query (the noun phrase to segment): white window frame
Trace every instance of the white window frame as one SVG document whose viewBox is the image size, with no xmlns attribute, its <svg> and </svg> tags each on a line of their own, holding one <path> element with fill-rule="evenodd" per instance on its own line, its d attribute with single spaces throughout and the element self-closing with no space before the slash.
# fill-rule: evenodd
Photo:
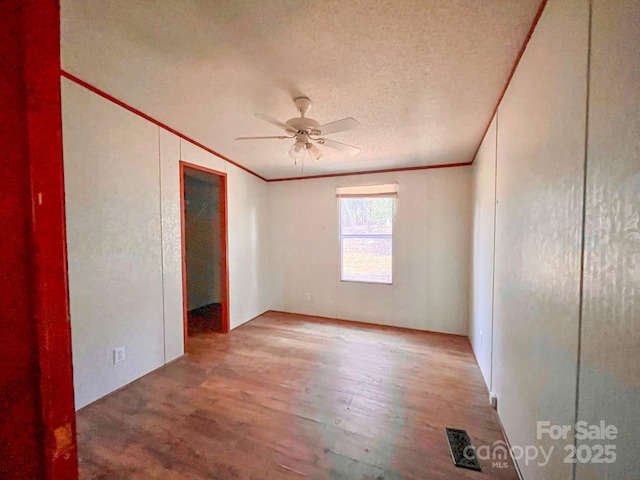
<svg viewBox="0 0 640 480">
<path fill-rule="evenodd" d="M 395 201 L 397 197 L 399 189 L 398 184 L 385 184 L 383 185 L 374 185 L 351 187 L 339 187 L 336 194 L 338 202 L 339 239 L 340 257 L 340 281 L 347 283 L 356 283 L 382 285 L 393 285 L 393 256 L 393 238 L 395 215 L 392 213 L 391 223 L 391 234 L 342 234 L 342 204 L 341 199 L 357 197 L 364 198 L 378 198 L 382 197 L 395 199 L 393 209 L 395 213 Z M 343 238 L 390 238 L 392 246 L 391 261 L 391 279 L 389 282 L 383 281 L 375 281 L 344 279 L 344 255 Z"/>
</svg>

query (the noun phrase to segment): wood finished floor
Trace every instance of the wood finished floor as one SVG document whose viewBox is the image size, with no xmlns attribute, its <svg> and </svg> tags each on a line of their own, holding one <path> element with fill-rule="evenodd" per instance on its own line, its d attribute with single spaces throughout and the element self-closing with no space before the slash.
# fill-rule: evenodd
<svg viewBox="0 0 640 480">
<path fill-rule="evenodd" d="M 467 338 L 269 312 L 227 334 L 203 334 L 190 338 L 188 355 L 77 412 L 80 479 L 332 479 L 375 480 L 472 479 L 518 479 L 513 466 L 493 469 L 489 460 L 481 460 L 482 473 L 457 468 L 453 465 L 444 433 L 444 427 L 466 428 L 475 446 L 488 445 L 503 439 L 494 410 L 488 404 L 488 395 Z"/>
</svg>

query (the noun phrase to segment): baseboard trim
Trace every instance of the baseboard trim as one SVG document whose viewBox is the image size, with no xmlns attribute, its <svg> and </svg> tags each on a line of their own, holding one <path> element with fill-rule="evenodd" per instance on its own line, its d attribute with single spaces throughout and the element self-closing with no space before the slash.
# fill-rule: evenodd
<svg viewBox="0 0 640 480">
<path fill-rule="evenodd" d="M 257 315 L 236 326 L 230 326 L 229 332 L 230 332 L 247 324 L 266 314 L 273 310 L 267 310 Z"/>
<path fill-rule="evenodd" d="M 498 409 L 496 408 L 494 409 L 499 426 L 507 447 L 516 472 L 520 480 L 523 480 L 522 474 L 520 470 L 519 466 L 516 460 L 513 456 L 511 444 L 505 430 L 504 426 L 498 413 Z M 477 365 L 483 380 L 485 386 L 487 395 L 486 396 L 489 406 L 491 405 L 490 401 L 490 397 L 492 392 L 491 387 L 487 384 L 478 362 L 477 357 L 472 344 L 471 345 L 471 350 L 474 356 Z"/>
<path fill-rule="evenodd" d="M 520 480 L 524 480 L 519 466 L 516 460 L 513 455 L 512 450 L 512 446 L 507 435 L 497 410 L 496 408 L 496 416 L 502 433 L 508 448 L 508 451 L 514 466 L 514 468 Z"/>
<path fill-rule="evenodd" d="M 370 327 L 374 327 L 384 329 L 407 330 L 413 332 L 419 332 L 438 335 L 442 335 L 468 338 L 467 335 L 443 332 L 428 330 L 417 329 L 408 327 L 384 324 L 379 324 L 355 320 L 330 317 L 288 311 L 271 309 L 264 313 L 268 313 L 271 312 L 280 314 L 293 315 L 337 322 L 342 322 Z"/>
</svg>

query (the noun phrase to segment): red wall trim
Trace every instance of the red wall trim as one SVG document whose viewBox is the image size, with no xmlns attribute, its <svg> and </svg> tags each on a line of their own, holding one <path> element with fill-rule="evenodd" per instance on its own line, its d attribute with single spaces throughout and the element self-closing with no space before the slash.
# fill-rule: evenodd
<svg viewBox="0 0 640 480">
<path fill-rule="evenodd" d="M 25 65 L 24 74 L 27 91 L 27 116 L 32 215 L 31 221 L 33 292 L 33 313 L 37 327 L 39 378 L 44 441 L 44 466 L 46 479 L 77 479 L 77 459 L 75 409 L 72 364 L 70 315 L 69 306 L 62 135 L 62 123 L 59 68 L 60 64 L 60 30 L 58 2 L 52 0 L 28 1 L 25 10 Z"/>
<path fill-rule="evenodd" d="M 264 181 L 268 181 L 265 178 L 245 167 L 217 152 L 192 139 L 184 134 L 176 130 L 135 108 L 121 101 L 107 93 L 71 74 L 60 68 L 60 75 L 104 98 L 158 126 L 164 129 L 202 149 L 251 174 Z"/>
<path fill-rule="evenodd" d="M 0 362 L 0 478 L 28 479 L 77 479 L 77 458 L 66 247 L 61 105 L 60 100 L 60 16 L 58 0 L 0 0 L 0 71 L 0 101 L 3 119 L 0 123 L 0 143 L 3 147 L 1 165 L 3 184 L 0 195 L 0 229 L 3 233 L 0 243 L 0 308 L 2 312 L 0 343 L 4 357 Z"/>
<path fill-rule="evenodd" d="M 515 73 L 517 68 L 541 16 L 548 1 L 549 0 L 542 0 L 529 30 L 512 68 L 497 102 L 490 116 L 472 160 L 471 164 L 473 164 L 484 139 L 490 127 L 492 121 L 497 112 Z"/>
<path fill-rule="evenodd" d="M 100 96 L 141 117 L 168 131 L 202 149 L 261 179 L 266 182 L 275 182 L 299 180 L 318 178 L 323 178 L 382 173 L 389 173 L 393 172 L 457 167 L 471 165 L 473 162 L 461 163 L 430 165 L 410 167 L 405 167 L 352 172 L 345 173 L 326 174 L 311 176 L 271 179 L 267 179 L 245 167 L 196 141 L 135 108 L 117 99 L 109 94 L 71 74 L 61 69 L 60 74 L 64 77 Z"/>
<path fill-rule="evenodd" d="M 183 350 L 186 355 L 188 352 L 188 329 L 187 288 L 186 255 L 186 235 L 185 230 L 186 226 L 185 201 L 184 197 L 185 193 L 183 165 L 180 163 L 179 170 L 180 194 L 180 214 L 181 236 L 181 256 L 182 278 L 183 327 Z"/>
<path fill-rule="evenodd" d="M 187 300 L 186 243 L 185 229 L 186 225 L 185 210 L 185 198 L 184 179 L 185 169 L 192 169 L 215 175 L 220 178 L 220 198 L 222 230 L 221 232 L 222 242 L 222 264 L 223 290 L 222 294 L 223 298 L 222 307 L 222 332 L 226 333 L 230 331 L 229 305 L 228 230 L 228 206 L 227 183 L 227 174 L 222 172 L 191 163 L 185 162 L 181 160 L 179 163 L 180 179 L 180 205 L 181 227 L 182 263 L 183 314 L 184 344 L 184 350 L 187 354 L 188 342 L 188 323 Z"/>
<path fill-rule="evenodd" d="M 298 177 L 285 178 L 268 180 L 268 182 L 279 182 L 286 181 L 301 180 L 325 178 L 372 174 L 383 173 L 389 173 L 407 171 L 423 170 L 469 166 L 473 162 L 465 162 L 463 163 L 443 164 L 420 166 L 395 168 L 385 169 L 366 171 L 350 172 L 330 174 L 325 174 L 312 176 Z"/>
</svg>

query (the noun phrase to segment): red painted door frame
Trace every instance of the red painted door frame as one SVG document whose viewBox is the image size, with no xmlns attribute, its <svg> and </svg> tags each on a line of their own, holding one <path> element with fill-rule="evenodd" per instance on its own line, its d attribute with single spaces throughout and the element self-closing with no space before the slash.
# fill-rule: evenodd
<svg viewBox="0 0 640 480">
<path fill-rule="evenodd" d="M 189 169 L 196 170 L 218 176 L 220 181 L 220 188 L 219 190 L 220 200 L 222 254 L 222 295 L 223 299 L 222 306 L 222 332 L 226 333 L 230 330 L 229 313 L 229 289 L 228 266 L 228 214 L 227 191 L 227 174 L 222 172 L 186 162 L 180 160 L 180 201 L 181 223 L 182 267 L 183 309 L 184 347 L 185 354 L 187 353 L 188 339 L 187 285 L 186 264 L 186 242 L 185 229 L 186 225 L 185 210 L 185 194 L 184 181 L 185 169 Z"/>
<path fill-rule="evenodd" d="M 0 108 L 3 118 L 0 124 L 0 142 L 3 148 L 0 169 L 3 173 L 3 184 L 0 195 L 0 302 L 0 346 L 3 352 L 0 364 L 0 478 L 78 479 L 67 272 L 60 90 L 60 26 L 59 5 L 56 0 L 4 0 L 0 4 L 0 67 L 3 73 L 0 82 Z"/>
</svg>

